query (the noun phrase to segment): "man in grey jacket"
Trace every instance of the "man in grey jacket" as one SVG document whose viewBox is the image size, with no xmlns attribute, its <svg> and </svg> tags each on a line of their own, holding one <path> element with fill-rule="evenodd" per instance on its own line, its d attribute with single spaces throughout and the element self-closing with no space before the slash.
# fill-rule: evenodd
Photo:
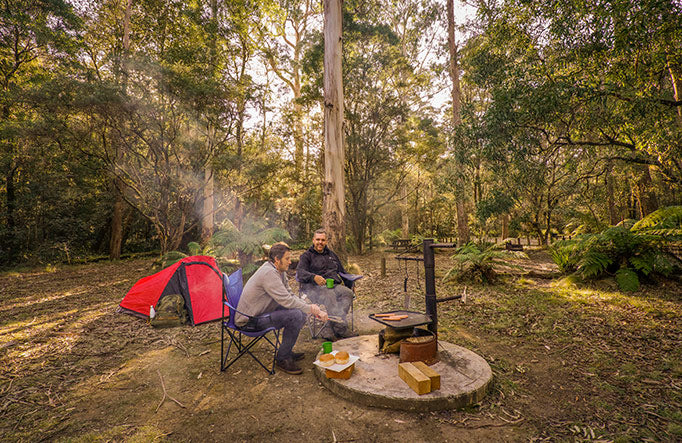
<svg viewBox="0 0 682 443">
<path fill-rule="evenodd" d="M 328 320 L 327 313 L 323 311 L 315 304 L 308 304 L 293 293 L 290 288 L 286 276 L 286 272 L 291 262 L 291 254 L 289 246 L 284 243 L 276 243 L 271 248 L 269 254 L 269 261 L 263 264 L 252 276 L 245 285 L 237 308 L 239 312 L 235 314 L 235 323 L 240 326 L 260 330 L 270 327 L 283 328 L 282 340 L 275 358 L 277 367 L 285 372 L 292 374 L 302 374 L 302 369 L 294 362 L 303 359 L 304 353 L 293 353 L 293 347 L 309 313 L 324 321 Z"/>
</svg>

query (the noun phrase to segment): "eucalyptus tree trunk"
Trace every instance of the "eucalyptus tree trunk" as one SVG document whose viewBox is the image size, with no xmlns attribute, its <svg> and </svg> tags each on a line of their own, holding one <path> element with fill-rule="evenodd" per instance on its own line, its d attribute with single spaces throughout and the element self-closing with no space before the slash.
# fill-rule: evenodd
<svg viewBox="0 0 682 443">
<path fill-rule="evenodd" d="M 643 218 L 658 209 L 658 201 L 651 178 L 649 165 L 640 165 L 636 167 L 639 170 L 640 174 L 636 181 L 635 192 L 637 202 L 637 206 L 639 218 Z"/>
<path fill-rule="evenodd" d="M 452 82 L 452 91 L 451 91 L 453 115 L 453 128 L 461 125 L 461 104 L 459 74 L 458 55 L 455 40 L 454 0 L 447 0 L 448 38 L 448 44 L 450 56 L 450 74 Z M 459 179 L 456 186 L 457 190 L 456 203 L 458 238 L 458 245 L 468 243 L 470 239 L 470 234 L 468 224 L 468 216 L 465 199 L 464 190 L 465 188 Z"/>
<path fill-rule="evenodd" d="M 408 195 L 406 186 L 401 187 L 401 199 L 402 201 L 400 206 L 401 214 L 401 218 L 402 238 L 409 238 L 409 208 Z"/>
<path fill-rule="evenodd" d="M 202 243 L 206 243 L 212 235 L 214 230 L 214 176 L 211 164 L 212 157 L 211 152 L 214 146 L 215 138 L 215 129 L 209 119 L 207 125 L 207 130 L 206 147 L 209 154 L 204 170 L 203 204 L 201 214 L 201 239 Z M 209 54 L 210 65 L 214 72 L 216 68 L 217 49 L 216 36 L 214 32 L 210 39 Z M 213 25 L 213 29 L 217 29 L 217 0 L 210 0 L 211 14 L 211 21 Z M 215 72 L 212 73 L 214 77 Z"/>
<path fill-rule="evenodd" d="M 676 71 L 668 59 L 668 69 L 671 79 L 674 94 L 674 98 L 677 103 L 681 100 L 682 90 L 682 82 L 680 78 L 680 73 Z M 677 113 L 676 118 L 678 126 L 682 129 L 682 106 L 677 106 Z"/>
<path fill-rule="evenodd" d="M 123 223 L 124 201 L 122 193 L 125 185 L 123 181 L 120 177 L 114 176 L 112 185 L 114 196 L 114 202 L 112 210 L 111 232 L 109 246 L 109 255 L 110 259 L 119 259 L 121 254 L 123 235 Z M 130 46 L 130 23 L 132 11 L 132 0 L 127 0 L 126 5 L 123 24 L 123 49 L 121 65 L 123 91 L 127 91 L 128 62 Z M 117 159 L 121 159 L 123 154 L 123 143 L 119 143 L 119 145 L 115 147 Z"/>
<path fill-rule="evenodd" d="M 329 245 L 343 261 L 346 257 L 345 236 L 345 210 L 344 167 L 345 163 L 343 131 L 344 106 L 343 102 L 342 62 L 342 0 L 324 0 L 324 145 L 324 164 L 325 172 L 323 186 L 323 223 L 329 237 Z"/>
<path fill-rule="evenodd" d="M 616 211 L 613 180 L 612 173 L 612 165 L 609 161 L 605 175 L 606 188 L 608 205 L 609 223 L 611 226 L 615 226 L 620 221 L 618 215 Z"/>
</svg>

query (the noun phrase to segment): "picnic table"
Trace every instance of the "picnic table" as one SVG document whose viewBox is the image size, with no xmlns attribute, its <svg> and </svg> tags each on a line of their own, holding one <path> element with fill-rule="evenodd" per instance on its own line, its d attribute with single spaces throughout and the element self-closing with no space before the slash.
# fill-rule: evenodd
<svg viewBox="0 0 682 443">
<path fill-rule="evenodd" d="M 411 251 L 415 251 L 418 249 L 412 243 L 411 239 L 395 239 L 390 245 L 391 249 L 398 251 L 405 251 L 403 252 Z"/>
</svg>

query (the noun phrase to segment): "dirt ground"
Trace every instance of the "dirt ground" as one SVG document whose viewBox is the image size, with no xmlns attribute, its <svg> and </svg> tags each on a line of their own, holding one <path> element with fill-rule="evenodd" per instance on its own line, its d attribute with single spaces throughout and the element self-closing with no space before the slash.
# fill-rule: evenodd
<svg viewBox="0 0 682 443">
<path fill-rule="evenodd" d="M 484 401 L 466 410 L 416 414 L 355 405 L 328 392 L 315 378 L 311 364 L 322 340 L 312 340 L 304 329 L 295 349 L 306 352 L 303 375 L 269 374 L 245 357 L 222 374 L 219 370 L 220 332 L 218 323 L 156 330 L 140 319 L 115 312 L 117 305 L 136 280 L 151 273 L 151 260 L 121 261 L 0 274 L 0 441 L 328 441 L 332 442 L 609 441 L 682 441 L 682 285 L 677 281 L 653 281 L 636 294 L 620 295 L 610 281 L 597 282 L 587 287 L 577 287 L 555 277 L 556 270 L 545 252 L 539 250 L 520 262 L 525 270 L 504 277 L 494 286 L 437 285 L 438 296 L 467 293 L 467 302 L 455 301 L 439 304 L 440 338 L 469 348 L 487 359 L 496 376 Z M 359 265 L 365 278 L 358 283 L 355 319 L 360 333 L 373 334 L 379 329 L 366 315 L 373 311 L 402 308 L 409 294 L 411 309 L 423 310 L 424 296 L 423 270 L 417 262 L 402 263 L 387 253 L 387 276 L 380 276 L 380 253 L 350 258 Z M 437 255 L 437 275 L 443 275 L 450 263 L 447 254 Z"/>
</svg>

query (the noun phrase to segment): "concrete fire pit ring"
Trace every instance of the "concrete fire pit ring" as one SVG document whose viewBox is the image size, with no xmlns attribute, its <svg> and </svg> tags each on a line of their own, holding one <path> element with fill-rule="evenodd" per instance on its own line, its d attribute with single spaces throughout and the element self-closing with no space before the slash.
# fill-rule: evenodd
<svg viewBox="0 0 682 443">
<path fill-rule="evenodd" d="M 468 349 L 443 341 L 439 341 L 439 353 L 440 361 L 430 367 L 441 375 L 441 388 L 427 394 L 419 395 L 410 388 L 398 375 L 399 356 L 395 354 L 379 354 L 377 335 L 367 335 L 340 340 L 334 343 L 334 350 L 343 350 L 360 357 L 349 380 L 326 378 L 324 369 L 315 366 L 314 371 L 320 383 L 337 395 L 350 401 L 368 406 L 410 411 L 433 411 L 462 408 L 481 402 L 492 379 L 492 370 L 483 358 Z"/>
</svg>

